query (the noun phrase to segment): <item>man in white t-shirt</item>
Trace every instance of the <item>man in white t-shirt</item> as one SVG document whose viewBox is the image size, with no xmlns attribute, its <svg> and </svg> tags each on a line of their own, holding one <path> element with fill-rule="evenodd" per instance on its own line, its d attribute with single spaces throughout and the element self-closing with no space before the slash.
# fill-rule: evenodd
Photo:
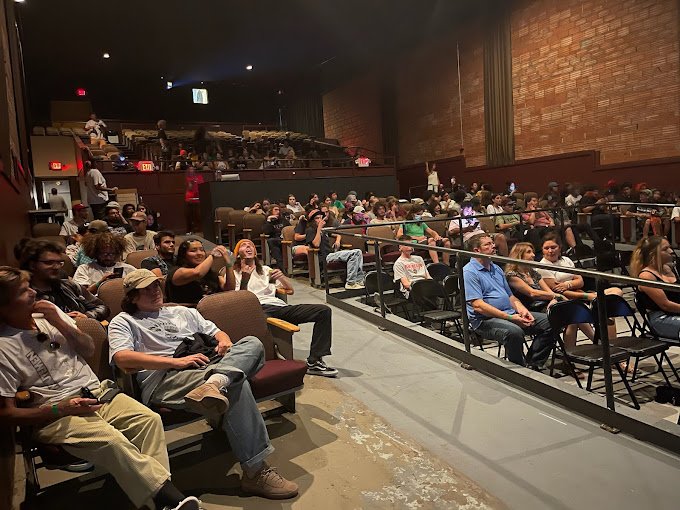
<svg viewBox="0 0 680 510">
<path fill-rule="evenodd" d="M 104 135 L 104 130 L 107 126 L 102 120 L 98 119 L 96 113 L 91 113 L 89 120 L 85 124 L 84 129 L 88 134 L 90 138 L 90 143 L 93 145 L 97 144 L 101 146 L 100 147 L 106 144 L 106 139 Z"/>
<path fill-rule="evenodd" d="M 409 299 L 412 284 L 416 281 L 424 279 L 430 279 L 431 277 L 428 272 L 423 258 L 417 255 L 413 255 L 414 247 L 400 244 L 399 249 L 401 253 L 400 257 L 396 260 L 393 267 L 394 275 L 394 281 L 400 281 L 400 288 L 405 298 Z M 403 235 L 397 240 L 402 241 L 412 241 L 411 237 L 407 235 Z"/>
<path fill-rule="evenodd" d="M 244 239 L 236 244 L 234 252 L 238 257 L 233 269 L 236 290 L 246 290 L 256 294 L 267 316 L 281 319 L 296 325 L 312 322 L 314 326 L 309 355 L 307 361 L 307 373 L 311 375 L 318 375 L 328 377 L 334 377 L 338 374 L 338 370 L 329 366 L 323 361 L 323 357 L 331 354 L 332 332 L 331 318 L 332 314 L 331 310 L 328 306 L 309 304 L 289 305 L 277 297 L 276 288 L 284 289 L 287 294 L 293 294 L 294 290 L 291 282 L 280 270 L 271 268 L 261 263 L 257 257 L 257 250 L 252 240 Z"/>
<path fill-rule="evenodd" d="M 199 501 L 194 497 L 185 498 L 170 482 L 170 470 L 162 422 L 158 415 L 126 395 L 115 391 L 111 381 L 100 381 L 83 357 L 93 355 L 95 347 L 91 338 L 77 329 L 73 320 L 49 301 L 35 301 L 36 293 L 29 286 L 29 273 L 3 265 L 0 270 L 0 413 L 3 422 L 9 426 L 28 425 L 34 426 L 34 436 L 39 442 L 60 445 L 69 453 L 105 469 L 113 476 L 136 507 L 155 504 L 156 508 L 199 510 Z M 22 407 L 17 407 L 15 396 L 19 390 L 28 390 L 33 398 Z"/>
<path fill-rule="evenodd" d="M 86 161 L 84 165 L 85 167 L 85 181 L 87 193 L 87 203 L 91 208 L 95 219 L 102 219 L 104 215 L 104 209 L 109 200 L 109 192 L 116 193 L 118 189 L 117 187 L 109 188 L 104 177 L 96 167 L 93 167 L 90 161 Z"/>
<path fill-rule="evenodd" d="M 123 259 L 129 254 L 135 251 L 144 250 L 153 250 L 155 247 L 154 237 L 157 233 L 147 229 L 147 219 L 146 214 L 140 211 L 137 211 L 130 217 L 128 221 L 134 231 L 123 236 L 126 242 L 126 247 L 123 255 Z"/>
<path fill-rule="evenodd" d="M 125 295 L 121 304 L 122 312 L 113 318 L 109 326 L 109 341 L 110 361 L 123 370 L 142 370 L 136 374 L 142 390 L 142 401 L 146 404 L 187 410 L 211 417 L 222 417 L 222 426 L 232 450 L 243 468 L 241 487 L 244 492 L 272 499 L 294 498 L 298 491 L 297 485 L 283 478 L 263 461 L 273 450 L 265 425 L 252 394 L 248 379 L 254 376 L 264 365 L 264 348 L 260 340 L 250 335 L 234 342 L 213 323 L 203 318 L 196 310 L 181 306 L 165 307 L 158 276 L 146 269 L 137 269 L 124 278 Z M 177 348 L 187 339 L 197 340 L 195 334 L 202 334 L 205 349 L 182 357 L 174 357 Z"/>
</svg>

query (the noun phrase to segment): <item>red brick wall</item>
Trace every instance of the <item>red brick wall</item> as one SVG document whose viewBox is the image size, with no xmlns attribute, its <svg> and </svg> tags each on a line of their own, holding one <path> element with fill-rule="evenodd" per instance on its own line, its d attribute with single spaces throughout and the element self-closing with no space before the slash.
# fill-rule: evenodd
<svg viewBox="0 0 680 510">
<path fill-rule="evenodd" d="M 383 148 L 381 112 L 381 91 L 378 77 L 375 73 L 357 78 L 323 95 L 323 107 L 324 129 L 325 137 L 338 139 L 343 146 L 360 146 L 381 153 Z"/>
<path fill-rule="evenodd" d="M 678 0 L 560 0 L 525 0 L 512 12 L 513 93 L 515 112 L 516 159 L 521 159 L 587 149 L 600 149 L 602 164 L 676 155 L 680 153 L 679 113 L 680 95 L 680 72 L 678 62 Z"/>
<path fill-rule="evenodd" d="M 461 133 L 456 38 L 451 37 L 426 44 L 401 58 L 396 77 L 397 95 L 397 120 L 399 159 L 400 166 L 436 159 L 441 159 L 458 156 L 464 146 L 467 161 L 473 165 L 484 165 L 485 158 L 482 43 L 477 35 L 479 31 L 472 31 L 459 40 L 463 123 L 461 140 Z"/>
</svg>

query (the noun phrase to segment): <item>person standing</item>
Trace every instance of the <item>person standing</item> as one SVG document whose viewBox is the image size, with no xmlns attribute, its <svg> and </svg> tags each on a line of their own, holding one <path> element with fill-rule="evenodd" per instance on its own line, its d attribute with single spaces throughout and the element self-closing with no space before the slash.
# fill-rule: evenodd
<svg viewBox="0 0 680 510">
<path fill-rule="evenodd" d="M 106 143 L 106 139 L 104 135 L 104 130 L 107 126 L 103 121 L 99 119 L 95 113 L 91 113 L 89 119 L 86 123 L 84 127 L 85 130 L 89 136 L 91 145 L 95 145 L 97 144 L 102 148 Z"/>
<path fill-rule="evenodd" d="M 57 188 L 51 188 L 50 196 L 46 199 L 52 210 L 61 210 L 66 211 L 68 208 L 66 202 L 63 197 L 58 194 Z M 65 219 L 65 213 L 59 213 L 55 215 L 55 219 L 61 224 L 63 224 Z"/>
<path fill-rule="evenodd" d="M 91 208 L 95 219 L 103 219 L 105 207 L 109 200 L 109 193 L 115 194 L 119 189 L 116 187 L 109 188 L 105 179 L 100 171 L 95 166 L 94 168 L 89 160 L 84 163 L 85 173 L 85 181 L 87 192 L 87 203 Z"/>
<path fill-rule="evenodd" d="M 438 191 L 440 184 L 438 174 L 436 168 L 436 163 L 433 163 L 430 168 L 429 162 L 426 162 L 427 187 L 427 191 Z"/>
<path fill-rule="evenodd" d="M 163 171 L 167 170 L 168 163 L 171 159 L 171 148 L 168 137 L 165 130 L 166 128 L 166 120 L 159 120 L 157 123 L 158 130 L 157 135 L 159 141 L 160 147 L 160 160 L 161 166 L 160 170 Z"/>
<path fill-rule="evenodd" d="M 185 199 L 185 207 L 186 229 L 187 235 L 200 230 L 199 185 L 204 183 L 203 176 L 196 173 L 194 166 L 188 166 L 185 181 L 186 182 Z"/>
</svg>

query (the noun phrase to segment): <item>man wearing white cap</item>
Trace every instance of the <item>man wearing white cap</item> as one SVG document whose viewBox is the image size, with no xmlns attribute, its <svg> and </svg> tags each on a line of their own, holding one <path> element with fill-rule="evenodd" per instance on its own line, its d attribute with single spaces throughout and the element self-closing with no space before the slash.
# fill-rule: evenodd
<svg viewBox="0 0 680 510">
<path fill-rule="evenodd" d="M 109 326 L 110 361 L 122 369 L 130 371 L 139 370 L 136 376 L 141 388 L 142 403 L 178 409 L 184 409 L 211 417 L 223 415 L 222 426 L 232 450 L 243 468 L 241 487 L 244 492 L 272 499 L 294 498 L 298 491 L 297 485 L 283 478 L 263 461 L 273 451 L 264 422 L 254 400 L 248 380 L 262 368 L 264 361 L 264 347 L 255 336 L 247 336 L 233 343 L 226 333 L 218 329 L 214 323 L 203 318 L 196 310 L 181 306 L 164 307 L 159 278 L 148 269 L 138 269 L 128 274 L 123 281 L 125 295 L 121 304 L 122 312 L 113 318 Z M 193 338 L 196 333 L 206 335 L 218 345 L 205 351 L 181 357 L 174 357 L 176 349 L 187 338 Z"/>
</svg>

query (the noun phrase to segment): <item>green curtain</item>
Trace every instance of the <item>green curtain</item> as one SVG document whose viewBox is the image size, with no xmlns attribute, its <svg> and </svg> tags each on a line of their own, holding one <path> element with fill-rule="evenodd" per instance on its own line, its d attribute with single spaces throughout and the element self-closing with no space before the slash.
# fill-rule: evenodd
<svg viewBox="0 0 680 510">
<path fill-rule="evenodd" d="M 515 158 L 512 83 L 512 57 L 510 15 L 508 9 L 496 3 L 491 3 L 486 25 L 486 33 L 484 43 L 484 99 L 486 150 L 487 166 L 505 165 L 513 163 Z"/>
</svg>

